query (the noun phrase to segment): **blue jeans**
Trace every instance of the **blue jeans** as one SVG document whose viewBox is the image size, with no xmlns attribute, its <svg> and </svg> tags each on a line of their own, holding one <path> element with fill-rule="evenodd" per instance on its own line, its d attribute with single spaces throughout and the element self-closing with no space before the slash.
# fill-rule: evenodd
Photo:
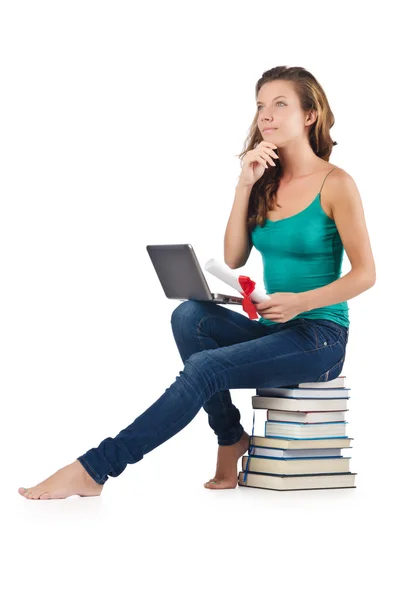
<svg viewBox="0 0 397 600">
<path fill-rule="evenodd" d="M 143 456 L 169 439 L 189 424 L 202 407 L 208 414 L 208 423 L 217 436 L 219 445 L 232 445 L 240 439 L 244 430 L 240 422 L 240 413 L 231 400 L 229 389 L 250 389 L 264 387 L 278 387 L 307 382 L 327 381 L 335 378 L 341 373 L 344 362 L 349 329 L 330 320 L 301 318 L 268 326 L 221 305 L 204 301 L 187 300 L 178 305 L 171 315 L 172 330 L 184 367 L 175 380 L 153 404 L 115 437 L 107 437 L 96 447 L 77 458 L 96 483 L 104 484 L 109 476 L 116 477 L 122 473 L 127 465 L 140 461 Z"/>
</svg>

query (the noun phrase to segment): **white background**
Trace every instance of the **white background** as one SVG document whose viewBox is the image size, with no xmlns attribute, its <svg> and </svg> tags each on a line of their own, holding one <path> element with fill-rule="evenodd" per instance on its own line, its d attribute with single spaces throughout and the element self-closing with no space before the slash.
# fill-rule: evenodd
<svg viewBox="0 0 397 600">
<path fill-rule="evenodd" d="M 131 597 L 214 598 L 277 594 L 277 598 L 350 598 L 364 593 L 384 595 L 393 578 L 387 542 L 395 537 L 394 462 L 395 395 L 391 380 L 395 372 L 393 277 L 395 270 L 395 142 L 396 136 L 394 78 L 395 32 L 387 3 L 340 2 L 309 4 L 286 2 L 135 2 L 71 1 L 1 2 L 0 23 L 1 87 L 1 204 L 0 225 L 2 534 L 3 564 L 2 588 L 9 586 L 6 598 L 111 598 L 125 593 Z M 223 239 L 241 166 L 238 158 L 255 111 L 255 84 L 263 72 L 277 65 L 302 66 L 312 72 L 323 86 L 336 120 L 330 136 L 338 142 L 329 160 L 351 174 L 360 190 L 377 269 L 377 285 L 349 302 L 351 327 L 344 370 L 351 393 L 348 432 L 353 439 L 351 470 L 357 473 L 355 490 L 282 492 L 244 488 L 222 491 L 206 490 L 202 484 L 215 474 L 217 443 L 203 409 L 185 429 L 115 479 L 110 478 L 100 497 L 28 502 L 18 494 L 17 487 L 37 484 L 106 437 L 116 435 L 161 395 L 183 367 L 170 327 L 171 312 L 180 302 L 166 299 L 146 249 L 146 244 L 191 243 L 202 266 L 212 256 L 223 261 Z M 251 389 L 231 391 L 246 430 L 252 427 Z M 235 271 L 261 281 L 262 259 L 254 248 L 245 268 Z M 207 278 L 212 291 L 231 291 L 208 273 Z M 343 275 L 351 268 L 345 257 Z"/>
</svg>

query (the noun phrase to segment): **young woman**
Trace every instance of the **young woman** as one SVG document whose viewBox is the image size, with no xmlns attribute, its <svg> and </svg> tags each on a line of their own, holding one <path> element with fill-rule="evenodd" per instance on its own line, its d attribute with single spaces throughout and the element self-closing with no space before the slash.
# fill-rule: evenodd
<svg viewBox="0 0 397 600">
<path fill-rule="evenodd" d="M 114 438 L 109 437 L 33 488 L 19 488 L 19 493 L 29 499 L 65 498 L 72 495 L 88 496 L 100 494 L 108 477 L 118 477 L 130 465 L 186 427 L 202 407 L 208 414 L 208 421 L 217 436 L 218 453 L 215 477 L 203 485 L 211 489 L 235 488 L 237 484 L 237 462 L 249 448 L 249 437 L 240 423 L 240 412 L 232 403 L 229 390 L 292 385 L 301 382 L 327 381 L 340 375 L 344 362 L 350 322 L 347 301 L 373 286 L 377 276 L 360 195 L 352 177 L 346 171 L 328 162 L 334 145 L 329 132 L 335 120 L 324 92 L 315 78 L 303 68 L 281 66 L 266 71 L 256 84 L 257 110 L 243 154 L 242 169 L 224 239 L 224 260 L 233 269 L 245 265 L 253 245 L 262 254 L 264 269 L 264 284 L 270 299 L 255 305 L 260 320 L 252 320 L 247 316 L 213 303 L 189 300 L 180 304 L 172 313 L 171 326 L 185 368 L 159 399 Z M 343 250 L 347 253 L 352 269 L 340 278 Z"/>
</svg>

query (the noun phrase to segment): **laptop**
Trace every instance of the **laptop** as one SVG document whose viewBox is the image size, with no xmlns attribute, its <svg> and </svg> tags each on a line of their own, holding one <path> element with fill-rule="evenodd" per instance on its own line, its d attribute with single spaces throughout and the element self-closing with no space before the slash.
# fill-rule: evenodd
<svg viewBox="0 0 397 600">
<path fill-rule="evenodd" d="M 232 295 L 231 293 L 211 292 L 209 287 L 191 244 L 165 244 L 161 245 L 147 245 L 146 248 L 166 296 L 171 299 L 187 300 L 188 299 L 208 301 L 220 304 L 242 304 L 243 296 Z"/>
</svg>

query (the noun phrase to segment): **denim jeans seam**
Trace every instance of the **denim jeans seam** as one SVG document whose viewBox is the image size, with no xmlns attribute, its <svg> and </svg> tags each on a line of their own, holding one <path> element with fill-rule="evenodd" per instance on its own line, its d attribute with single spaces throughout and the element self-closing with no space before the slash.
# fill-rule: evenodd
<svg viewBox="0 0 397 600">
<path fill-rule="evenodd" d="M 340 343 L 340 340 L 342 336 L 342 332 L 340 329 L 339 331 L 337 340 L 334 343 L 330 344 L 326 343 L 328 344 L 320 346 L 319 347 L 318 336 L 317 332 L 314 326 L 310 324 L 307 325 L 314 331 L 316 338 L 316 348 L 312 350 L 307 350 L 303 352 L 308 353 L 318 351 L 324 348 L 330 348 L 334 347 L 337 343 Z"/>
<path fill-rule="evenodd" d="M 336 367 L 344 360 L 346 355 L 345 356 L 345 352 L 340 359 L 332 366 L 325 371 L 318 377 L 317 382 L 325 375 L 327 374 Z M 328 374 L 327 377 L 325 381 L 328 381 Z"/>
<path fill-rule="evenodd" d="M 199 344 L 202 349 L 202 350 L 206 350 L 206 348 L 202 346 L 201 340 L 200 337 L 200 333 L 199 329 L 200 329 L 202 323 L 211 318 L 213 318 L 212 315 L 206 316 L 205 316 L 197 323 L 196 328 L 196 335 L 199 342 Z"/>
<path fill-rule="evenodd" d="M 321 329 L 321 325 L 317 325 L 314 323 L 307 323 L 307 325 L 312 328 L 316 336 L 316 342 L 318 347 L 318 333 L 316 329 L 316 327 L 318 327 Z M 336 329 L 332 327 L 329 328 L 338 333 L 338 339 L 335 341 L 339 342 L 339 341 L 342 336 L 343 331 L 341 327 L 338 327 L 338 329 Z"/>
<path fill-rule="evenodd" d="M 78 459 L 82 464 L 82 465 L 89 473 L 94 478 L 97 483 L 102 484 L 106 482 L 106 478 L 101 477 L 93 468 L 87 461 L 84 457 L 79 457 L 79 459 Z"/>
<path fill-rule="evenodd" d="M 333 343 L 334 344 L 329 344 L 321 346 L 312 350 L 305 350 L 304 353 L 307 354 L 314 352 L 318 352 L 327 348 L 333 348 L 336 344 L 340 343 L 340 342 L 339 338 L 338 340 Z"/>
</svg>

